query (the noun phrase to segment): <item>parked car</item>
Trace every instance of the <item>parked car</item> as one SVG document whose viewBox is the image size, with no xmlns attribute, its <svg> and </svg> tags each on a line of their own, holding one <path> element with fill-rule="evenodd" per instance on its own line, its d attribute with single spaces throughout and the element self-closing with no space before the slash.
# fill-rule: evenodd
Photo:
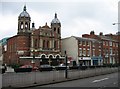
<svg viewBox="0 0 120 89">
<path fill-rule="evenodd" d="M 36 66 L 32 67 L 34 66 L 28 65 L 24 65 L 19 68 L 32 68 L 33 71 L 37 71 L 39 68 Z"/>
<path fill-rule="evenodd" d="M 22 66 L 18 67 L 20 68 L 32 68 L 32 66 L 30 65 L 24 65 Z"/>
<path fill-rule="evenodd" d="M 80 67 L 81 70 L 85 70 L 89 67 L 87 66 L 80 66 Z"/>
<path fill-rule="evenodd" d="M 65 70 L 66 69 L 66 65 L 62 64 L 59 65 L 54 68 L 57 70 Z M 68 65 L 67 68 L 69 69 Z"/>
<path fill-rule="evenodd" d="M 52 71 L 53 69 L 53 67 L 47 64 L 43 64 L 45 65 L 40 65 L 39 70 L 39 71 L 43 72 L 41 71 Z"/>
<path fill-rule="evenodd" d="M 69 68 L 70 70 L 75 69 L 80 69 L 80 66 L 76 65 L 77 66 L 70 66 Z"/>
<path fill-rule="evenodd" d="M 30 65 L 22 65 L 24 66 L 20 66 L 19 68 L 14 68 L 14 70 L 16 73 L 21 72 L 31 72 L 32 70 L 32 66 Z"/>
<path fill-rule="evenodd" d="M 34 71 L 38 71 L 39 69 L 39 67 L 35 66 L 36 67 L 32 67 L 33 72 Z"/>
</svg>

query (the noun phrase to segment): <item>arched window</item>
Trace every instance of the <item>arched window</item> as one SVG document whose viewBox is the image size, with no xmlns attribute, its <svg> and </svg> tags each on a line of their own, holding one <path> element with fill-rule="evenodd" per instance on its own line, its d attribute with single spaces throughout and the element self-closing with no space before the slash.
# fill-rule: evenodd
<svg viewBox="0 0 120 89">
<path fill-rule="evenodd" d="M 45 59 L 45 55 L 42 55 L 41 58 Z"/>
<path fill-rule="evenodd" d="M 54 41 L 54 47 L 56 51 L 57 48 L 57 41 Z"/>
<path fill-rule="evenodd" d="M 54 57 L 51 55 L 48 57 L 51 59 Z"/>
<path fill-rule="evenodd" d="M 21 29 L 23 29 L 23 22 L 21 22 Z"/>
<path fill-rule="evenodd" d="M 35 39 L 34 42 L 34 48 L 37 48 L 38 44 L 37 46 L 37 39 Z"/>
<path fill-rule="evenodd" d="M 60 56 L 58 55 L 57 54 L 56 59 L 58 59 L 59 61 Z"/>
<path fill-rule="evenodd" d="M 47 49 L 49 49 L 49 41 L 47 41 Z"/>
<path fill-rule="evenodd" d="M 56 29 L 54 26 L 54 31 L 55 33 Z"/>
<path fill-rule="evenodd" d="M 29 28 L 28 27 L 27 21 L 25 24 L 25 29 Z"/>
<path fill-rule="evenodd" d="M 58 34 L 60 34 L 60 28 L 58 28 Z"/>
<path fill-rule="evenodd" d="M 43 49 L 45 49 L 45 40 L 43 40 Z"/>
</svg>

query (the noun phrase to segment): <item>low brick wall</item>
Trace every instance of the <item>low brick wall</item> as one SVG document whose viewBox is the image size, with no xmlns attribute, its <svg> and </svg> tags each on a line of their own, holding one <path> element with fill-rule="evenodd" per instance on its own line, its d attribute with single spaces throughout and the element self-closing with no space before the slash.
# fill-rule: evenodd
<svg viewBox="0 0 120 89">
<path fill-rule="evenodd" d="M 118 71 L 118 68 L 115 67 L 111 68 L 105 67 L 107 68 L 97 68 L 93 69 L 81 70 L 68 70 L 68 77 L 66 80 L 65 75 L 65 70 L 57 71 L 50 71 L 38 72 L 40 71 L 36 72 L 32 72 L 20 73 L 6 73 L 2 75 L 3 80 L 2 81 L 2 87 L 25 87 L 39 85 L 51 83 L 66 81 L 74 79 L 89 77 L 100 75 L 105 74 L 116 72 Z"/>
</svg>

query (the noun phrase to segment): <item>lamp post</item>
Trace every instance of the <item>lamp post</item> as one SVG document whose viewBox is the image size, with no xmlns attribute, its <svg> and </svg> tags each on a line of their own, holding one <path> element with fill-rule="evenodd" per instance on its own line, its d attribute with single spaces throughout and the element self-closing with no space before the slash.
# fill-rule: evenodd
<svg viewBox="0 0 120 89">
<path fill-rule="evenodd" d="M 65 50 L 65 62 L 66 66 L 65 73 L 65 78 L 68 78 L 68 74 L 67 67 L 67 54 Z"/>
<path fill-rule="evenodd" d="M 35 52 L 37 52 L 37 50 L 32 50 L 33 54 L 33 57 L 31 63 L 34 65 L 32 65 L 34 69 L 35 65 Z M 34 78 L 35 80 L 34 79 L 34 84 L 36 84 L 36 72 L 35 70 L 35 74 Z"/>
<path fill-rule="evenodd" d="M 34 62 L 35 58 L 35 50 L 33 50 L 33 58 L 31 62 L 34 69 L 35 64 L 35 60 Z"/>
</svg>

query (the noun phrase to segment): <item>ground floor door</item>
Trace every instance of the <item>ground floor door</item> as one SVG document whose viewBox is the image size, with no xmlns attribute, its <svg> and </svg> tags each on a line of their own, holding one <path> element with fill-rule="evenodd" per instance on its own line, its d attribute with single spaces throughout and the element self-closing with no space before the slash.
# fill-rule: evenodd
<svg viewBox="0 0 120 89">
<path fill-rule="evenodd" d="M 93 65 L 98 65 L 98 60 L 93 60 Z"/>
</svg>

